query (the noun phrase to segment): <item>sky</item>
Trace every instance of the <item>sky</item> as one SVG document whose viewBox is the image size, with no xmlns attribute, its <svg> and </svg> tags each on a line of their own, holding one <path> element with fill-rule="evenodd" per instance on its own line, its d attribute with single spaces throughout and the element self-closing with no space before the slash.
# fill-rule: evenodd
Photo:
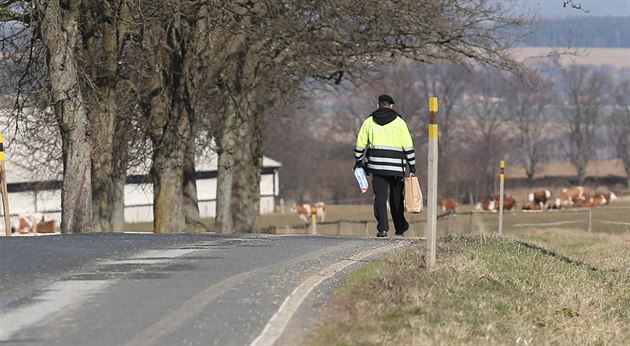
<svg viewBox="0 0 630 346">
<path fill-rule="evenodd" d="M 630 16 L 630 0 L 573 0 L 573 4 L 581 6 L 583 10 L 588 10 L 589 13 L 569 7 L 563 7 L 563 0 L 520 0 L 528 7 L 534 9 L 537 14 L 542 17 L 572 17 L 593 15 L 596 16 Z"/>
</svg>

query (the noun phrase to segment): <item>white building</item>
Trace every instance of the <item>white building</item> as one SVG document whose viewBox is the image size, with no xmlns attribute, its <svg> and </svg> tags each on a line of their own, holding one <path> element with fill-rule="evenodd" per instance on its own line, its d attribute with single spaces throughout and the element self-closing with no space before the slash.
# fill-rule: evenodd
<svg viewBox="0 0 630 346">
<path fill-rule="evenodd" d="M 144 222 L 153 220 L 153 211 L 152 207 L 153 197 L 153 187 L 151 183 L 143 183 L 149 180 L 148 176 L 142 175 L 128 175 L 125 190 L 125 222 Z M 201 217 L 214 217 L 216 213 L 217 167 L 217 155 L 213 153 L 208 158 L 197 162 L 196 169 L 196 177 L 199 212 Z M 260 213 L 269 213 L 274 211 L 279 194 L 279 178 L 278 171 L 281 166 L 279 162 L 264 156 L 260 185 Z"/>
<path fill-rule="evenodd" d="M 11 139 L 4 137 L 5 155 L 5 167 L 8 192 L 8 203 L 11 216 L 36 212 L 45 214 L 47 218 L 61 220 L 61 189 L 62 183 L 61 162 L 48 162 L 35 172 L 22 163 L 29 159 L 34 159 L 30 153 L 27 158 L 19 154 L 27 151 L 24 145 L 19 143 L 11 143 Z M 125 222 L 149 222 L 153 220 L 153 187 L 149 177 L 144 171 L 136 169 L 129 169 L 125 191 Z M 197 188 L 199 207 L 201 217 L 212 217 L 216 215 L 217 160 L 218 156 L 212 151 L 199 156 L 196 164 L 197 174 Z M 268 213 L 274 211 L 276 201 L 279 195 L 279 178 L 278 171 L 281 166 L 279 162 L 264 156 L 260 188 L 260 213 Z"/>
</svg>

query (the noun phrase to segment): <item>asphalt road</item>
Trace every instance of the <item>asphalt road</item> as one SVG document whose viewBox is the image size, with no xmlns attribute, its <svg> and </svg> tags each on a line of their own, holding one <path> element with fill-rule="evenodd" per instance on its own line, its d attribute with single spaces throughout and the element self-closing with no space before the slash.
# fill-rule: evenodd
<svg viewBox="0 0 630 346">
<path fill-rule="evenodd" d="M 240 235 L 201 234 L 135 234 L 109 233 L 0 238 L 0 345 L 262 345 L 298 343 L 308 330 L 313 317 L 329 297 L 332 289 L 346 273 L 369 260 L 413 243 L 414 239 L 396 238 L 388 239 L 312 236 Z"/>
</svg>

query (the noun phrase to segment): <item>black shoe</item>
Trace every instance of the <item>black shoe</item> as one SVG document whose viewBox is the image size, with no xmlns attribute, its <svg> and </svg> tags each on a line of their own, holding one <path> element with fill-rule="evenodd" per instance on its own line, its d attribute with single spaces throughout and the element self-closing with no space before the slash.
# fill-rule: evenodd
<svg viewBox="0 0 630 346">
<path fill-rule="evenodd" d="M 378 231 L 376 236 L 379 237 L 387 237 L 387 232 Z"/>
<path fill-rule="evenodd" d="M 406 228 L 404 230 L 400 231 L 397 230 L 395 233 L 396 236 L 403 236 L 405 232 L 409 229 L 409 224 L 407 224 Z"/>
</svg>

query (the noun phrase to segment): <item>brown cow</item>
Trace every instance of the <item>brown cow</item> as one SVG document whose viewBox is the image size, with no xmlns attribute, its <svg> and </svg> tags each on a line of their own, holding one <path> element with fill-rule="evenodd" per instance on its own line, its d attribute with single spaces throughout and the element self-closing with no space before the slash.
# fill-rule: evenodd
<svg viewBox="0 0 630 346">
<path fill-rule="evenodd" d="M 573 186 L 573 187 L 562 189 L 560 196 L 561 203 L 565 206 L 572 206 L 579 200 L 585 200 L 584 192 L 584 188 L 581 186 Z"/>
<path fill-rule="evenodd" d="M 522 207 L 523 211 L 541 211 L 541 205 L 537 203 L 532 200 L 525 201 Z"/>
<path fill-rule="evenodd" d="M 528 199 L 530 201 L 531 201 L 536 204 L 539 205 L 539 210 L 542 210 L 547 204 L 551 196 L 551 192 L 550 191 L 546 189 L 541 188 L 529 194 Z"/>
<path fill-rule="evenodd" d="M 589 199 L 593 207 L 597 207 L 605 205 L 609 202 L 608 201 L 603 194 L 599 194 L 594 196 Z"/>
<path fill-rule="evenodd" d="M 617 197 L 613 192 L 609 191 L 607 191 L 602 194 L 606 200 L 608 205 L 611 201 L 617 199 Z"/>
<path fill-rule="evenodd" d="M 503 210 L 506 210 L 513 211 L 514 209 L 517 205 L 516 200 L 513 196 L 509 195 L 504 195 L 503 200 Z M 499 195 L 493 195 L 494 199 L 495 207 L 498 211 L 500 207 Z"/>
<path fill-rule="evenodd" d="M 444 212 L 450 214 L 456 214 L 458 205 L 458 203 L 455 199 L 451 198 L 444 198 L 442 199 L 441 200 L 441 204 L 442 212 Z"/>
<path fill-rule="evenodd" d="M 33 228 L 36 223 L 44 220 L 44 214 L 40 213 L 31 213 L 29 214 L 23 214 L 18 216 L 17 219 L 13 219 L 12 222 L 11 229 L 12 233 L 16 233 L 25 234 L 33 232 Z"/>
<path fill-rule="evenodd" d="M 493 212 L 496 212 L 495 203 L 493 199 L 482 202 L 480 202 L 476 205 L 475 209 L 478 210 Z"/>
<path fill-rule="evenodd" d="M 43 220 L 37 223 L 33 226 L 33 231 L 36 233 L 56 233 L 60 232 L 59 222 L 57 220 L 51 219 L 53 220 L 47 220 L 45 221 Z"/>
<path fill-rule="evenodd" d="M 325 220 L 325 211 L 326 207 L 324 202 L 317 202 L 313 204 L 304 203 L 304 204 L 295 203 L 291 208 L 291 212 L 296 212 L 304 222 L 308 222 L 308 218 L 314 215 L 320 218 L 322 222 Z"/>
<path fill-rule="evenodd" d="M 593 207 L 593 199 L 591 198 L 587 198 L 589 199 L 578 199 L 573 202 L 572 206 L 576 208 L 589 208 Z"/>
<path fill-rule="evenodd" d="M 564 207 L 561 202 L 561 199 L 558 197 L 557 196 L 554 200 L 550 201 L 547 205 L 547 209 L 550 210 L 559 210 L 564 208 Z"/>
</svg>

